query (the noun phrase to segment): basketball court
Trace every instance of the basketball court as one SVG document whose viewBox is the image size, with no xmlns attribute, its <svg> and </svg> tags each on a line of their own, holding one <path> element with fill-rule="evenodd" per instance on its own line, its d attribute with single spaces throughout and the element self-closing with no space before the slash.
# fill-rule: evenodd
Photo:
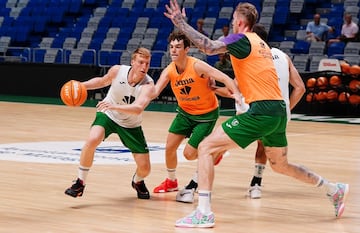
<svg viewBox="0 0 360 233">
<path fill-rule="evenodd" d="M 0 232 L 24 233 L 55 232 L 165 232 L 207 232 L 286 233 L 291 232 L 312 233 L 316 232 L 353 233 L 360 233 L 360 146 L 360 123 L 351 124 L 292 120 L 288 126 L 289 161 L 305 165 L 332 181 L 337 181 L 351 184 L 345 211 L 341 219 L 335 219 L 334 208 L 322 190 L 275 173 L 267 165 L 263 180 L 263 197 L 255 201 L 246 197 L 249 182 L 253 174 L 253 162 L 256 145 L 252 144 L 245 150 L 237 149 L 230 151 L 230 156 L 225 157 L 216 168 L 212 205 L 216 220 L 215 228 L 208 229 L 193 229 L 175 228 L 174 224 L 177 219 L 192 212 L 197 204 L 183 204 L 175 201 L 176 192 L 161 194 L 151 193 L 151 200 L 137 200 L 136 192 L 131 187 L 131 179 L 135 169 L 135 165 L 116 137 L 112 136 L 100 146 L 102 150 L 95 155 L 95 162 L 89 174 L 84 194 L 81 198 L 73 198 L 64 194 L 64 190 L 69 187 L 77 175 L 79 149 L 88 134 L 90 125 L 95 115 L 95 107 L 68 107 L 61 105 L 35 104 L 0 102 L 0 168 L 1 172 L 0 185 Z M 147 140 L 153 149 L 150 153 L 152 164 L 151 174 L 144 180 L 150 191 L 166 177 L 163 147 L 166 139 L 167 129 L 175 113 L 148 111 L 144 113 L 143 127 Z M 179 164 L 177 170 L 180 187 L 186 185 L 196 169 L 196 162 L 186 162 L 179 152 Z M 218 124 L 228 117 L 222 116 Z"/>
</svg>

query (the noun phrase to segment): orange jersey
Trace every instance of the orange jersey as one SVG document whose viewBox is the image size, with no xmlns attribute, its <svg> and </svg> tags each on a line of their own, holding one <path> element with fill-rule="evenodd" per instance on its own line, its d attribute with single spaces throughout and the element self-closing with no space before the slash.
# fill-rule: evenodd
<svg viewBox="0 0 360 233">
<path fill-rule="evenodd" d="M 267 44 L 254 33 L 244 33 L 250 42 L 251 50 L 248 56 L 240 59 L 230 52 L 230 55 L 236 79 L 240 90 L 244 96 L 247 103 L 263 100 L 283 100 L 281 93 L 275 68 L 272 58 L 271 51 Z"/>
<path fill-rule="evenodd" d="M 187 62 L 186 67 L 183 73 L 179 74 L 177 70 L 174 62 L 169 64 L 169 70 L 168 75 L 170 79 L 170 84 L 173 92 L 177 100 L 179 107 L 189 114 L 194 115 L 199 115 L 208 113 L 218 108 L 218 100 L 214 92 L 210 89 L 209 84 L 209 78 L 205 78 L 201 77 L 195 72 L 194 68 L 194 64 L 198 59 L 191 57 L 187 57 Z"/>
</svg>

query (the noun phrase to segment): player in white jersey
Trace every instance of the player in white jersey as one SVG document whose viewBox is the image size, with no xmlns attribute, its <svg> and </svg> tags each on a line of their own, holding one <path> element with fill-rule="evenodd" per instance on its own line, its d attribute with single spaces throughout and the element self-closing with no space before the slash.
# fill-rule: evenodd
<svg viewBox="0 0 360 233">
<path fill-rule="evenodd" d="M 305 92 L 305 86 L 301 77 L 292 62 L 290 58 L 287 54 L 280 50 L 276 48 L 271 48 L 271 51 L 274 63 L 279 80 L 280 90 L 281 88 L 282 95 L 286 104 L 287 116 L 288 122 L 291 118 L 291 114 L 290 112 L 300 100 Z M 266 161 L 266 156 L 264 151 L 264 147 L 261 141 L 259 140 L 256 142 L 258 143 L 256 152 L 255 157 L 255 168 L 254 175 L 251 181 L 249 191 L 249 196 L 254 199 L 261 198 L 261 185 L 263 170 L 265 169 Z M 264 26 L 260 24 L 254 24 L 253 31 L 259 35 L 259 37 L 265 41 L 267 41 L 267 33 Z M 289 83 L 293 87 L 292 91 L 289 97 Z M 239 110 L 237 113 L 241 113 Z"/>
<path fill-rule="evenodd" d="M 132 179 L 132 186 L 137 192 L 138 199 L 150 199 L 149 192 L 144 183 L 144 178 L 149 175 L 151 166 L 150 165 L 149 152 L 141 125 L 142 119 L 142 113 L 152 99 L 152 96 L 155 91 L 154 82 L 152 78 L 147 73 L 150 66 L 151 52 L 145 48 L 138 48 L 132 53 L 131 62 L 131 66 L 125 65 L 113 65 L 103 77 L 95 77 L 83 83 L 88 90 L 98 89 L 110 86 L 109 90 L 105 98 L 97 104 L 97 112 L 88 137 L 82 149 L 78 171 L 78 177 L 74 184 L 69 188 L 65 190 L 65 194 L 74 197 L 79 197 L 83 194 L 88 173 L 93 163 L 94 156 L 97 146 L 111 134 L 116 132 L 122 142 L 132 153 L 137 166 L 136 171 Z"/>
</svg>

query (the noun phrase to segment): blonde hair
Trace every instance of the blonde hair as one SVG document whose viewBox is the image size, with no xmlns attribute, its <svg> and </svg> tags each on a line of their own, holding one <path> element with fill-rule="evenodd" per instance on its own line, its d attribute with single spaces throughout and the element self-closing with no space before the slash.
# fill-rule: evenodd
<svg viewBox="0 0 360 233">
<path fill-rule="evenodd" d="M 235 10 L 236 14 L 239 14 L 243 16 L 246 20 L 249 27 L 252 28 L 255 24 L 257 22 L 258 16 L 258 12 L 256 8 L 253 4 L 249 3 L 245 2 L 247 3 L 239 3 L 236 8 Z"/>
<path fill-rule="evenodd" d="M 150 50 L 147 49 L 143 47 L 140 47 L 138 48 L 132 53 L 131 60 L 134 60 L 136 57 L 138 55 L 145 58 L 149 58 L 147 59 L 151 58 L 151 54 Z"/>
</svg>

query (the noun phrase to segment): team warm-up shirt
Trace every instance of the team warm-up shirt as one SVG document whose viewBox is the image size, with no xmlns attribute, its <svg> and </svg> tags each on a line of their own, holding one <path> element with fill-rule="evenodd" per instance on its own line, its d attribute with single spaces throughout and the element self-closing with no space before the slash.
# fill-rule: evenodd
<svg viewBox="0 0 360 233">
<path fill-rule="evenodd" d="M 128 84 L 128 76 L 131 66 L 121 65 L 117 75 L 115 79 L 113 80 L 108 92 L 104 100 L 114 104 L 125 105 L 133 103 L 140 95 L 142 86 L 151 82 L 154 80 L 147 74 L 144 79 L 134 87 Z M 140 126 L 142 121 L 142 114 L 137 115 L 135 114 L 127 114 L 114 110 L 107 110 L 105 113 L 106 115 L 120 126 L 128 128 L 132 128 Z"/>
<path fill-rule="evenodd" d="M 185 70 L 180 75 L 177 70 L 174 62 L 169 64 L 169 72 L 170 84 L 173 92 L 177 100 L 179 107 L 187 113 L 193 115 L 199 115 L 208 113 L 218 108 L 218 100 L 214 92 L 210 89 L 209 84 L 209 78 L 200 77 L 194 70 L 194 64 L 198 59 L 191 57 L 187 57 L 187 64 Z"/>
<path fill-rule="evenodd" d="M 237 80 L 239 89 L 245 97 L 246 103 L 251 103 L 255 101 L 270 100 L 283 100 L 278 82 L 278 79 L 273 61 L 272 60 L 272 55 L 270 49 L 266 43 L 258 37 L 256 33 L 249 32 L 251 33 L 239 34 L 232 34 L 222 40 L 227 46 L 228 51 L 229 51 L 236 80 Z"/>
</svg>

